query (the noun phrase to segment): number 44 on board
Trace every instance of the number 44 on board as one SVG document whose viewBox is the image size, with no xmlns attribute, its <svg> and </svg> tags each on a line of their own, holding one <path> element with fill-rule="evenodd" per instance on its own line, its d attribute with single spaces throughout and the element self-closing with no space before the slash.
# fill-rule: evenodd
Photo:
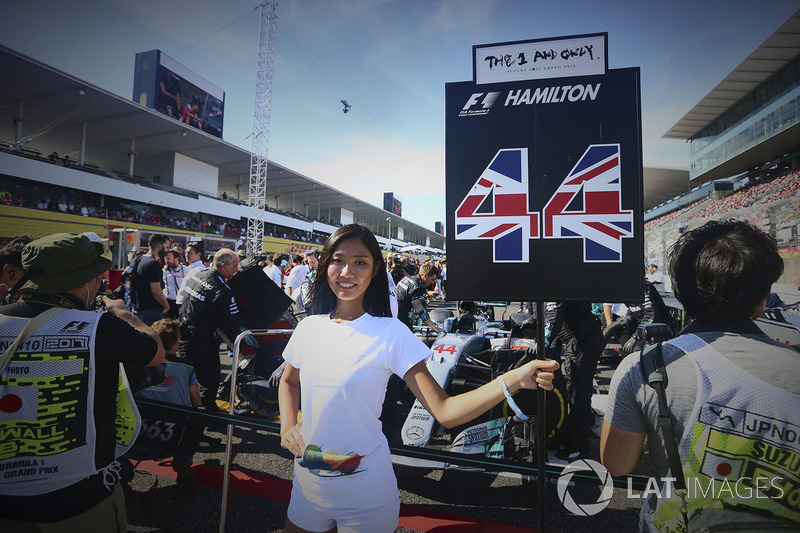
<svg viewBox="0 0 800 533">
<path fill-rule="evenodd" d="M 541 238 L 550 239 L 582 239 L 584 263 L 616 263 L 622 261 L 622 239 L 633 237 L 633 210 L 621 210 L 620 144 L 606 144 L 602 145 L 590 145 L 548 201 L 542 212 L 543 231 L 540 236 L 540 212 L 529 212 L 528 161 L 527 148 L 500 149 L 456 210 L 456 240 L 470 240 L 491 239 L 494 245 L 494 262 L 529 263 L 529 240 Z"/>
</svg>

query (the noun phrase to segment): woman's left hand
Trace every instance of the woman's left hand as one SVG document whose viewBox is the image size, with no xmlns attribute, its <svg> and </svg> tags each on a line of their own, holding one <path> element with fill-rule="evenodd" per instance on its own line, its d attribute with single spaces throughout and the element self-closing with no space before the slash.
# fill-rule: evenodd
<svg viewBox="0 0 800 533">
<path fill-rule="evenodd" d="M 521 367 L 510 371 L 515 373 L 518 380 L 519 388 L 531 389 L 540 388 L 547 390 L 553 390 L 553 385 L 554 373 L 560 366 L 558 362 L 554 360 L 537 360 L 530 361 Z"/>
</svg>

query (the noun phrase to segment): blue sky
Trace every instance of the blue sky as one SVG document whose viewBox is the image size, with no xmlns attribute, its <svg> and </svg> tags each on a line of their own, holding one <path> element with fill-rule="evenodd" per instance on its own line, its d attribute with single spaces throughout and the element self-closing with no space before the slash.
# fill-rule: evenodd
<svg viewBox="0 0 800 533">
<path fill-rule="evenodd" d="M 590 33 L 608 32 L 610 68 L 641 66 L 644 166 L 688 169 L 688 144 L 660 137 L 800 7 L 798 0 L 591 1 L 487 0 L 400 1 L 380 0 L 283 0 L 278 7 L 269 150 L 269 159 L 374 204 L 381 205 L 383 192 L 392 191 L 403 200 L 404 217 L 433 230 L 434 221 L 444 221 L 444 84 L 472 79 L 472 45 Z M 169 2 L 146 0 L 82 0 L 76 3 L 51 0 L 4 1 L 0 9 L 0 43 L 124 97 L 131 98 L 135 53 L 158 48 L 226 91 L 224 139 L 250 150 L 258 37 L 258 0 L 174 0 Z M 347 99 L 353 110 L 344 115 L 339 99 Z"/>
</svg>

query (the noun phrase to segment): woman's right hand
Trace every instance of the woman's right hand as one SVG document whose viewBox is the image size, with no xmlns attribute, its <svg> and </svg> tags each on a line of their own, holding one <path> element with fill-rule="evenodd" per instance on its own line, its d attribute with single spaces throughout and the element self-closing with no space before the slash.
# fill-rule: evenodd
<svg viewBox="0 0 800 533">
<path fill-rule="evenodd" d="M 305 443 L 300 433 L 300 429 L 302 426 L 302 419 L 296 425 L 281 433 L 281 446 L 291 452 L 296 457 L 301 457 L 305 449 Z"/>
</svg>

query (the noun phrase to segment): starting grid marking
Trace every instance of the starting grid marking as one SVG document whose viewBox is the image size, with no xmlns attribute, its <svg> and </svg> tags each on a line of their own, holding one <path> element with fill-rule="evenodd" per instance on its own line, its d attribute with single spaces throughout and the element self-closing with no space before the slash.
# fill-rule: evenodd
<svg viewBox="0 0 800 533">
<path fill-rule="evenodd" d="M 470 533 L 534 533 L 536 529 L 460 515 L 430 510 L 415 505 L 401 504 L 399 524 L 400 527 L 420 532 L 426 532 L 457 527 L 459 532 Z M 282 480 L 230 470 L 229 491 L 288 504 L 291 491 L 291 481 Z M 222 489 L 224 469 L 202 464 L 192 464 L 192 470 L 199 484 Z M 143 470 L 158 476 L 174 479 L 178 476 L 172 469 L 170 460 L 148 460 L 139 462 L 135 469 Z"/>
</svg>

